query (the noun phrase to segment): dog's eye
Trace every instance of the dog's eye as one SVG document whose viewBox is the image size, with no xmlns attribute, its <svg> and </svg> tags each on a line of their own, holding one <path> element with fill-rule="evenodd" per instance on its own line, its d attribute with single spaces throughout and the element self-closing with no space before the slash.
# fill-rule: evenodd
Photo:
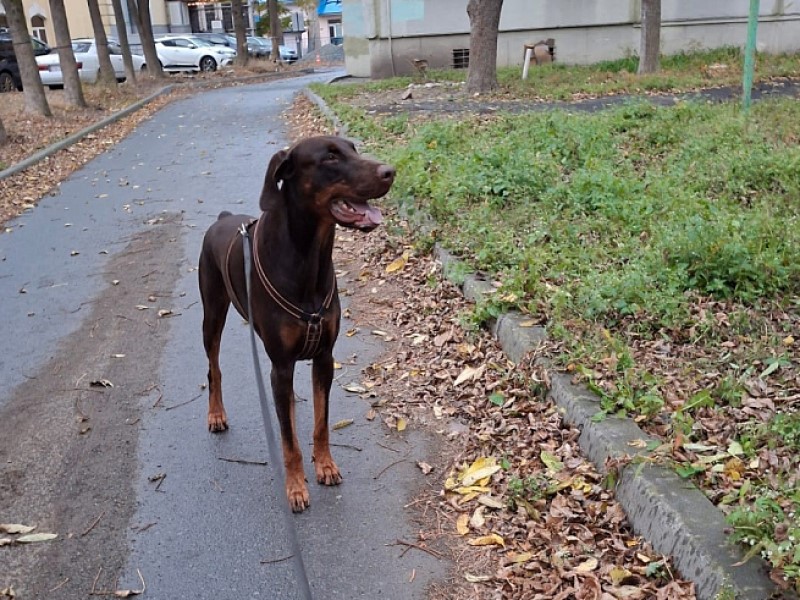
<svg viewBox="0 0 800 600">
<path fill-rule="evenodd" d="M 331 161 L 337 160 L 337 156 L 335 153 L 331 152 L 329 152 L 326 157 L 326 160 Z"/>
</svg>

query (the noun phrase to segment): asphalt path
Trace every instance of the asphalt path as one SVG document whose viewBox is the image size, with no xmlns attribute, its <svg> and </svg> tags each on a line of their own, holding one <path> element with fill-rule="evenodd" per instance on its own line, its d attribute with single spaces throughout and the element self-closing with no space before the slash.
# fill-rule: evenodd
<svg viewBox="0 0 800 600">
<path fill-rule="evenodd" d="M 312 418 L 309 364 L 297 368 L 298 426 L 313 506 L 287 523 L 282 518 L 284 491 L 277 489 L 273 461 L 267 454 L 246 328 L 234 312 L 229 317 L 221 352 L 224 394 L 231 430 L 213 435 L 206 430 L 207 391 L 196 266 L 203 232 L 222 209 L 254 214 L 267 162 L 273 153 L 287 144 L 287 126 L 281 116 L 301 87 L 337 74 L 332 72 L 203 92 L 165 107 L 124 140 L 76 172 L 37 207 L 7 224 L 9 231 L 0 236 L 0 376 L 0 522 L 31 524 L 60 536 L 50 543 L 0 546 L 0 589 L 12 584 L 21 598 L 86 598 L 89 594 L 147 587 L 143 597 L 157 599 L 300 599 L 288 536 L 297 534 L 315 599 L 423 598 L 426 584 L 444 575 L 447 565 L 428 554 L 396 542 L 417 540 L 413 511 L 405 508 L 425 479 L 415 464 L 433 450 L 419 433 L 393 433 L 364 418 L 368 402 L 341 389 L 382 352 L 377 338 L 366 331 L 352 337 L 341 336 L 334 354 L 343 365 L 332 390 L 331 423 L 353 418 L 354 425 L 332 432 L 333 452 L 345 480 L 340 487 L 317 486 L 310 461 Z"/>
</svg>

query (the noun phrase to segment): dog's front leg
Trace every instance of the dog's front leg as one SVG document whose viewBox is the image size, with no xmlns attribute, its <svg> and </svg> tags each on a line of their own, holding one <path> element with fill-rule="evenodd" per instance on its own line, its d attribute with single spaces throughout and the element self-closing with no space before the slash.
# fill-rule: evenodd
<svg viewBox="0 0 800 600">
<path fill-rule="evenodd" d="M 273 365 L 271 373 L 271 382 L 276 410 L 280 427 L 286 477 L 286 491 L 289 503 L 294 512 L 303 512 L 310 504 L 310 499 L 305 481 L 302 460 L 302 454 L 296 432 L 295 421 L 295 400 L 293 388 L 294 361 L 284 365 Z"/>
<path fill-rule="evenodd" d="M 317 356 L 313 361 L 312 375 L 313 383 L 314 409 L 313 459 L 318 483 L 326 485 L 338 485 L 343 480 L 330 452 L 328 421 L 330 391 L 333 379 L 334 363 L 332 354 Z"/>
</svg>

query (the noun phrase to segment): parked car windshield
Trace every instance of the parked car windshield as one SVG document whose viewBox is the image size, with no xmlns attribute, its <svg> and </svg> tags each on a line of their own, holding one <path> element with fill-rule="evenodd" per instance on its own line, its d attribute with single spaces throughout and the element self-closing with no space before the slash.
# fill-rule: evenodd
<svg viewBox="0 0 800 600">
<path fill-rule="evenodd" d="M 72 45 L 73 52 L 78 53 L 86 53 L 90 51 L 92 45 L 91 42 L 86 41 L 74 42 L 73 40 Z"/>
<path fill-rule="evenodd" d="M 190 37 L 189 40 L 197 46 L 212 47 L 214 46 L 214 44 L 202 38 Z"/>
</svg>

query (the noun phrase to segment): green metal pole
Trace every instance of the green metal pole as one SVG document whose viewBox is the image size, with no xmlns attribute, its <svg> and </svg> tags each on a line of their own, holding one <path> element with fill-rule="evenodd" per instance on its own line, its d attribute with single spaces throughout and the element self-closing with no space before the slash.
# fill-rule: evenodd
<svg viewBox="0 0 800 600">
<path fill-rule="evenodd" d="M 750 7 L 748 25 L 747 39 L 745 51 L 745 58 L 743 84 L 743 110 L 746 114 L 749 110 L 751 102 L 751 93 L 754 75 L 755 51 L 760 3 L 760 0 L 750 0 Z"/>
</svg>

